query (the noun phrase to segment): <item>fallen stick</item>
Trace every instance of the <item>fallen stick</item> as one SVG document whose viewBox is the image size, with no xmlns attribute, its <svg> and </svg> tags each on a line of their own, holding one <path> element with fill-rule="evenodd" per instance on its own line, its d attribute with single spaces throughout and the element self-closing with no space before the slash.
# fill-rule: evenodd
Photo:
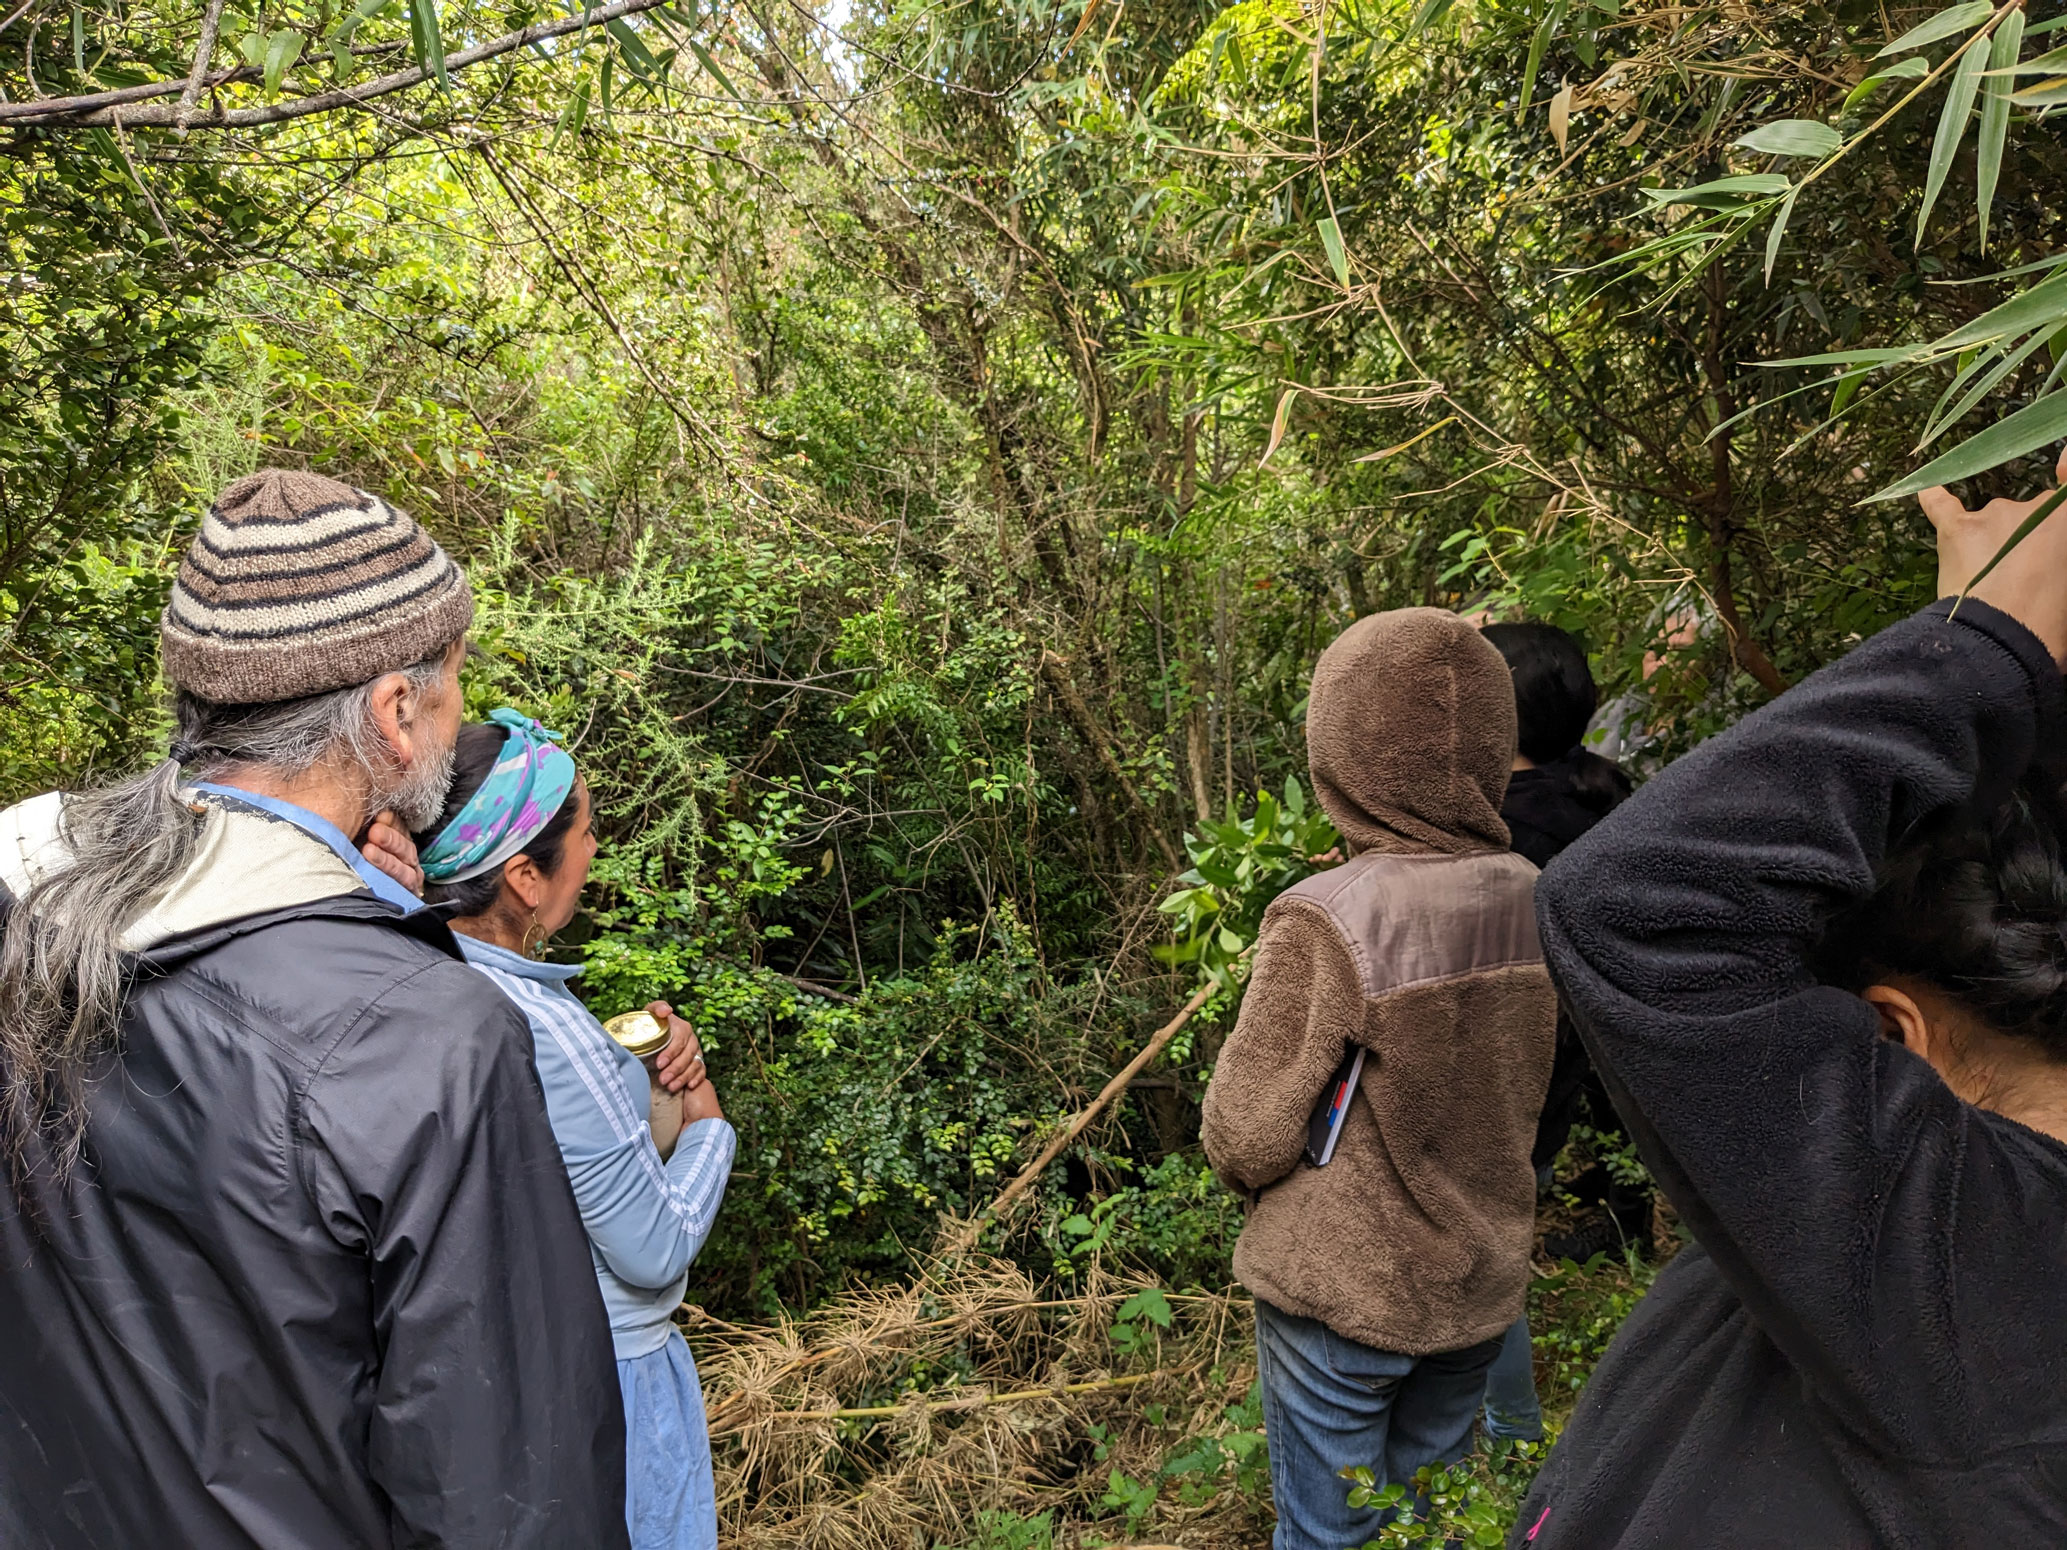
<svg viewBox="0 0 2067 1550">
<path fill-rule="evenodd" d="M 1183 1369 L 1159 1369 L 1154 1372 L 990 1395 L 955 1398 L 923 1402 L 922 1408 L 928 1412 L 971 1408 L 1073 1394 L 1122 1389 L 1145 1383 Z M 914 1407 L 909 1404 L 810 1411 L 778 1412 L 766 1419 L 773 1421 L 812 1421 L 887 1418 L 903 1415 Z"/>
<path fill-rule="evenodd" d="M 1040 1175 L 1162 1050 L 1220 987 L 1216 981 L 1201 987 L 1168 1024 L 1157 1031 L 1139 1053 L 1107 1083 L 1097 1096 L 1054 1136 L 1032 1163 L 1008 1185 L 992 1203 L 967 1224 L 947 1252 L 952 1257 L 966 1252 L 974 1245 L 986 1224 L 1007 1214 Z"/>
</svg>

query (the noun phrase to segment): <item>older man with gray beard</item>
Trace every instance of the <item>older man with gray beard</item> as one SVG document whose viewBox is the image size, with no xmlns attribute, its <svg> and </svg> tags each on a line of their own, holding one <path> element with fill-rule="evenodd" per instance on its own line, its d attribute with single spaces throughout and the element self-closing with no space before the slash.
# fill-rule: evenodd
<svg viewBox="0 0 2067 1550">
<path fill-rule="evenodd" d="M 374 496 L 310 474 L 267 470 L 225 489 L 187 553 L 162 622 L 163 671 L 178 693 L 172 756 L 147 774 L 96 792 L 38 797 L 0 815 L 0 1135 L 10 1186 L 0 1204 L 0 1542 L 22 1550 L 132 1547 L 625 1546 L 623 1433 L 610 1338 L 574 1201 L 542 1103 L 523 1017 L 463 962 L 442 920 L 359 851 L 378 814 L 420 828 L 441 808 L 462 708 L 457 673 L 473 608 L 464 575 L 413 520 Z"/>
</svg>

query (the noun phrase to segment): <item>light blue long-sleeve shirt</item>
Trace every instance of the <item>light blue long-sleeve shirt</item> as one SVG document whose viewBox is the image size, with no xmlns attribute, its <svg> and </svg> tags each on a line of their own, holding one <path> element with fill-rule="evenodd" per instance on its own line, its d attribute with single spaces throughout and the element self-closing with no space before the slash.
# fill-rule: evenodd
<svg viewBox="0 0 2067 1550">
<path fill-rule="evenodd" d="M 647 1355 L 664 1345 L 687 1282 L 688 1269 L 710 1233 L 723 1197 L 736 1146 L 735 1132 L 724 1119 L 704 1119 L 684 1128 L 670 1159 L 662 1161 L 648 1128 L 649 1078 L 641 1062 L 615 1042 L 567 986 L 580 967 L 536 962 L 491 944 L 459 935 L 460 950 L 526 1014 L 533 1031 L 535 1058 L 549 1113 L 590 1243 L 620 1362 Z"/>
</svg>

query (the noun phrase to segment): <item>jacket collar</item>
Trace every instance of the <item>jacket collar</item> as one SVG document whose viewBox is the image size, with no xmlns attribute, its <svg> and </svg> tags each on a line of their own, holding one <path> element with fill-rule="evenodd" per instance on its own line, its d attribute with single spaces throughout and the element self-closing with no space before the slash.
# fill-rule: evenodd
<svg viewBox="0 0 2067 1550">
<path fill-rule="evenodd" d="M 407 914 L 425 909 L 423 901 L 407 891 L 402 885 L 366 860 L 349 838 L 328 820 L 295 804 L 235 787 L 203 781 L 190 788 L 218 801 L 231 803 L 278 818 L 327 846 L 337 857 L 348 865 L 373 895 Z"/>
<path fill-rule="evenodd" d="M 170 938 L 138 954 L 136 961 L 148 972 L 165 973 L 236 938 L 293 920 L 328 919 L 363 921 L 383 925 L 417 940 L 454 959 L 462 959 L 462 953 L 440 910 L 425 907 L 407 915 L 364 892 L 343 894 L 258 913 Z"/>
<path fill-rule="evenodd" d="M 515 976 L 545 983 L 563 984 L 584 972 L 582 964 L 557 964 L 531 959 L 495 944 L 454 932 L 459 952 L 468 962 Z"/>
</svg>

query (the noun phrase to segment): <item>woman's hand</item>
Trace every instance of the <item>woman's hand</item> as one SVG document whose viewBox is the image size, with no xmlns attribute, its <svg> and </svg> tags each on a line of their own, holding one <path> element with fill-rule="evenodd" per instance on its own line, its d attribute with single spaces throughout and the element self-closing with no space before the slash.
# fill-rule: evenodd
<svg viewBox="0 0 2067 1550">
<path fill-rule="evenodd" d="M 681 1095 L 682 1114 L 685 1127 L 705 1119 L 723 1119 L 724 1115 L 714 1086 L 709 1080 L 699 1080 L 698 1084 Z"/>
<path fill-rule="evenodd" d="M 420 897 L 423 891 L 424 875 L 419 864 L 417 848 L 392 811 L 384 810 L 372 819 L 360 851 L 368 862 L 393 878 L 412 893 Z"/>
<path fill-rule="evenodd" d="M 655 1064 L 656 1075 L 662 1086 L 669 1092 L 684 1093 L 692 1091 L 706 1082 L 706 1070 L 700 1044 L 690 1023 L 674 1015 L 668 1002 L 656 1001 L 646 1005 L 647 1013 L 670 1028 L 671 1037 Z"/>
<path fill-rule="evenodd" d="M 2037 635 L 2058 662 L 2067 665 L 2067 511 L 2056 511 L 2027 536 L 1969 595 L 2011 615 Z M 1918 501 L 1938 532 L 1939 596 L 1957 596 L 2052 491 L 2023 502 L 1998 497 L 1978 511 L 1969 511 L 1944 486 L 1921 491 Z M 2067 482 L 2067 452 L 2062 452 L 2055 477 Z"/>
</svg>

